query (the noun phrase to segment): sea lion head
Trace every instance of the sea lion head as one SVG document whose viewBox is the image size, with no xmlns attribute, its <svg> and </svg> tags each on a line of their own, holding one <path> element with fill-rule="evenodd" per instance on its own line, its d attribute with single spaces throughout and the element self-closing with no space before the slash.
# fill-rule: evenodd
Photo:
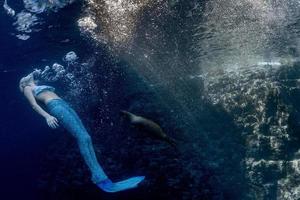
<svg viewBox="0 0 300 200">
<path fill-rule="evenodd" d="M 138 122 L 139 122 L 141 117 L 138 116 L 134 114 L 124 110 L 121 110 L 120 112 L 121 116 L 130 121 L 130 123 L 134 124 Z"/>
</svg>

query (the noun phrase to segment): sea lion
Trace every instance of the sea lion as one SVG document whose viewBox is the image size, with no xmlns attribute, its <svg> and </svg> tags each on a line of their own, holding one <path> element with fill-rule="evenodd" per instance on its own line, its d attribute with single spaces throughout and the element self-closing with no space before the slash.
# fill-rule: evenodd
<svg viewBox="0 0 300 200">
<path fill-rule="evenodd" d="M 149 136 L 166 142 L 174 147 L 176 147 L 176 143 L 174 139 L 167 136 L 159 125 L 151 120 L 134 114 L 123 110 L 119 112 L 128 119 L 133 126 L 144 132 Z"/>
</svg>

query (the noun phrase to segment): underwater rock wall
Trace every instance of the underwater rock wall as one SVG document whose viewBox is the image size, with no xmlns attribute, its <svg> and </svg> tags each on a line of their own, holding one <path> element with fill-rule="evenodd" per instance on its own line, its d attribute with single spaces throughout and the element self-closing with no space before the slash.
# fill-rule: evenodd
<svg viewBox="0 0 300 200">
<path fill-rule="evenodd" d="M 221 105 L 228 113 L 234 117 L 235 124 L 242 128 L 241 134 L 245 141 L 246 156 L 244 160 L 246 167 L 246 176 L 250 189 L 248 196 L 252 199 L 300 199 L 299 180 L 300 176 L 299 165 L 300 167 L 299 152 L 300 147 L 299 140 L 299 93 L 299 79 L 300 75 L 299 66 L 299 62 L 292 65 L 280 66 L 253 66 L 252 68 L 225 70 L 220 70 L 208 73 L 203 76 L 207 96 L 214 105 Z"/>
</svg>

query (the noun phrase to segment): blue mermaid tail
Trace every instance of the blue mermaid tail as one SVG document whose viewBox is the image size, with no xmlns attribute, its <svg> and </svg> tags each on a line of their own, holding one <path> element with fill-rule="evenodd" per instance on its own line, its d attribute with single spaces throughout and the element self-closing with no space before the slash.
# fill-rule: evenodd
<svg viewBox="0 0 300 200">
<path fill-rule="evenodd" d="M 92 181 L 100 188 L 104 191 L 109 192 L 117 192 L 137 187 L 140 182 L 144 180 L 145 176 L 138 176 L 127 179 L 119 182 L 113 183 L 108 177 L 103 170 L 100 164 L 98 163 L 93 146 L 91 138 L 85 128 L 80 119 L 76 113 L 66 102 L 61 99 L 53 99 L 46 104 L 48 110 L 51 115 L 57 118 L 61 125 L 63 125 L 77 140 L 79 147 L 80 152 L 84 159 L 91 172 L 92 176 Z"/>
<path fill-rule="evenodd" d="M 104 191 L 107 192 L 113 193 L 114 192 L 118 192 L 134 188 L 136 188 L 140 182 L 141 182 L 146 178 L 143 176 L 137 176 L 114 183 L 109 179 L 106 179 L 98 183 L 97 186 Z"/>
</svg>

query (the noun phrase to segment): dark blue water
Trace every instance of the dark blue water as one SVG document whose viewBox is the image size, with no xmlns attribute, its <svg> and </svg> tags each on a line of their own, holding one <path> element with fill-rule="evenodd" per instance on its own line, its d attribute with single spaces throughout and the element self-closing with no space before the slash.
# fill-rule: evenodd
<svg viewBox="0 0 300 200">
<path fill-rule="evenodd" d="M 37 198 L 37 182 L 39 174 L 40 162 L 47 153 L 46 150 L 48 146 L 56 142 L 59 134 L 49 129 L 43 119 L 39 117 L 36 113 L 32 112 L 30 107 L 18 89 L 18 80 L 25 74 L 30 72 L 35 67 L 41 67 L 61 59 L 64 54 L 71 50 L 78 52 L 82 56 L 89 53 L 86 47 L 86 41 L 82 40 L 77 29 L 75 29 L 75 18 L 78 16 L 81 4 L 77 3 L 67 8 L 63 12 L 47 14 L 46 22 L 42 26 L 42 31 L 32 34 L 32 39 L 25 41 L 18 40 L 13 34 L 14 30 L 12 24 L 12 20 L 6 14 L 2 8 L 0 12 L 0 20 L 1 28 L 0 33 L 1 37 L 0 58 L 1 104 L 0 147 L 1 169 L 0 175 L 1 179 L 1 199 L 33 199 Z M 22 8 L 22 1 L 10 2 L 11 6 L 17 10 Z M 71 42 L 65 43 L 60 42 L 68 38 Z M 53 28 L 47 29 L 50 24 L 56 25 Z"/>
</svg>

